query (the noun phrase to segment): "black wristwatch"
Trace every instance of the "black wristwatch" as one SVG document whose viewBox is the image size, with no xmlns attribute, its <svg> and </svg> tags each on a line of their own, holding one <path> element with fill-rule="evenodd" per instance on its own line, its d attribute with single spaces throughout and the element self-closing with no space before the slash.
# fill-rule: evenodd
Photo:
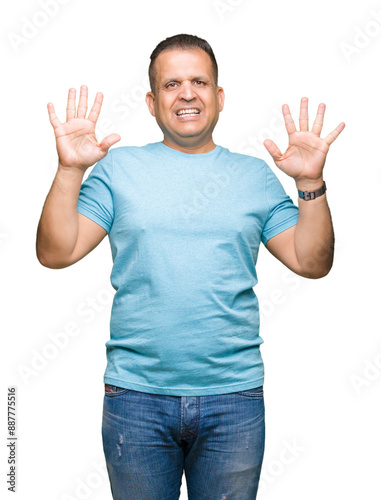
<svg viewBox="0 0 381 500">
<path fill-rule="evenodd" d="M 298 193 L 299 197 L 307 201 L 307 200 L 311 200 L 322 195 L 326 192 L 326 186 L 325 181 L 323 181 L 323 185 L 320 189 L 313 191 L 302 191 L 298 190 Z"/>
</svg>

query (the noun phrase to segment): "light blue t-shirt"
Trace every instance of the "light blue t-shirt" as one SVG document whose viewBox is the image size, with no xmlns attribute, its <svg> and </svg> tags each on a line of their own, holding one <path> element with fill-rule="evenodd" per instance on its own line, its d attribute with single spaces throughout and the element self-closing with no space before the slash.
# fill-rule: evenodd
<svg viewBox="0 0 381 500">
<path fill-rule="evenodd" d="M 250 156 L 231 152 L 226 148 L 217 145 L 212 151 L 201 154 L 187 154 L 158 142 L 139 147 L 130 146 L 114 148 L 94 166 L 82 184 L 78 202 L 78 211 L 104 228 L 108 233 L 113 261 L 110 280 L 115 290 L 110 322 L 110 339 L 106 343 L 107 366 L 104 375 L 104 383 L 147 393 L 181 396 L 215 395 L 240 391 L 262 385 L 264 381 L 264 368 L 259 346 L 263 341 L 259 334 L 259 314 L 258 301 L 253 289 L 257 282 L 256 263 L 260 244 L 297 223 L 298 208 L 286 193 L 277 177 L 263 160 Z"/>
</svg>

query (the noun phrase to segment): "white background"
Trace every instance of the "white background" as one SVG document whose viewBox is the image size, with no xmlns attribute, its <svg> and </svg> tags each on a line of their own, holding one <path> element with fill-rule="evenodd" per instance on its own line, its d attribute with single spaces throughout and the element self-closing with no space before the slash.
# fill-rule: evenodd
<svg viewBox="0 0 381 500">
<path fill-rule="evenodd" d="M 105 353 L 113 292 L 109 279 L 112 263 L 108 237 L 83 260 L 64 270 L 45 269 L 34 254 L 37 225 L 58 164 L 53 130 L 48 120 L 47 103 L 53 101 L 59 119 L 64 122 L 68 88 L 89 86 L 89 108 L 99 90 L 105 95 L 97 130 L 98 140 L 115 131 L 123 137 L 117 145 L 143 145 L 163 138 L 144 101 L 150 52 L 162 39 L 180 33 L 196 34 L 210 41 L 219 65 L 219 83 L 226 92 L 226 102 L 214 135 L 215 142 L 235 151 L 263 158 L 273 169 L 296 204 L 295 182 L 278 169 L 261 143 L 269 136 L 284 152 L 288 138 L 280 117 L 282 103 L 288 103 L 297 125 L 301 97 L 308 96 L 311 127 L 319 102 L 327 104 L 323 137 L 344 120 L 346 128 L 330 148 L 324 172 L 336 239 L 335 264 L 327 277 L 312 281 L 292 274 L 261 245 L 257 268 L 259 281 L 255 289 L 261 303 L 261 349 L 265 367 L 266 447 L 258 500 L 379 499 L 381 350 L 379 311 L 380 122 L 380 92 L 381 4 L 372 1 L 322 0 L 318 3 L 302 1 L 195 0 L 191 2 L 155 1 L 20 1 L 2 6 L 2 131 L 0 240 L 2 327 L 2 414 L 1 491 L 7 493 L 6 393 L 10 384 L 18 387 L 18 497 L 24 500 L 111 499 L 102 446 L 101 431 Z M 68 339 L 66 346 L 49 352 L 52 338 Z M 187 499 L 184 475 L 180 499 Z M 77 335 L 62 334 L 74 325 Z"/>
</svg>

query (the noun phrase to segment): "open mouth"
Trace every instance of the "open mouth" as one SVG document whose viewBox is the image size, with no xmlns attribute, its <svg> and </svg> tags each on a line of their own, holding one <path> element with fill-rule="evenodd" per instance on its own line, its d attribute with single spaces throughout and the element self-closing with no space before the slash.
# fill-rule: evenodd
<svg viewBox="0 0 381 500">
<path fill-rule="evenodd" d="M 190 108 L 188 109 L 180 109 L 176 114 L 177 116 L 182 117 L 192 117 L 196 116 L 200 114 L 200 110 L 199 110 L 196 108 Z"/>
</svg>

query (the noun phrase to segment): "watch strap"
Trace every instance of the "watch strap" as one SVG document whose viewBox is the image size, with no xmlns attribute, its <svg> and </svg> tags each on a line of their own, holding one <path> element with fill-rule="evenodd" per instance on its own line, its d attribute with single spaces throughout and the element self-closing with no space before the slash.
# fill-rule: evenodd
<svg viewBox="0 0 381 500">
<path fill-rule="evenodd" d="M 298 190 L 298 193 L 299 197 L 307 201 L 307 200 L 311 200 L 322 195 L 326 192 L 326 184 L 324 180 L 323 182 L 323 186 L 317 190 L 313 191 L 302 191 Z"/>
</svg>

